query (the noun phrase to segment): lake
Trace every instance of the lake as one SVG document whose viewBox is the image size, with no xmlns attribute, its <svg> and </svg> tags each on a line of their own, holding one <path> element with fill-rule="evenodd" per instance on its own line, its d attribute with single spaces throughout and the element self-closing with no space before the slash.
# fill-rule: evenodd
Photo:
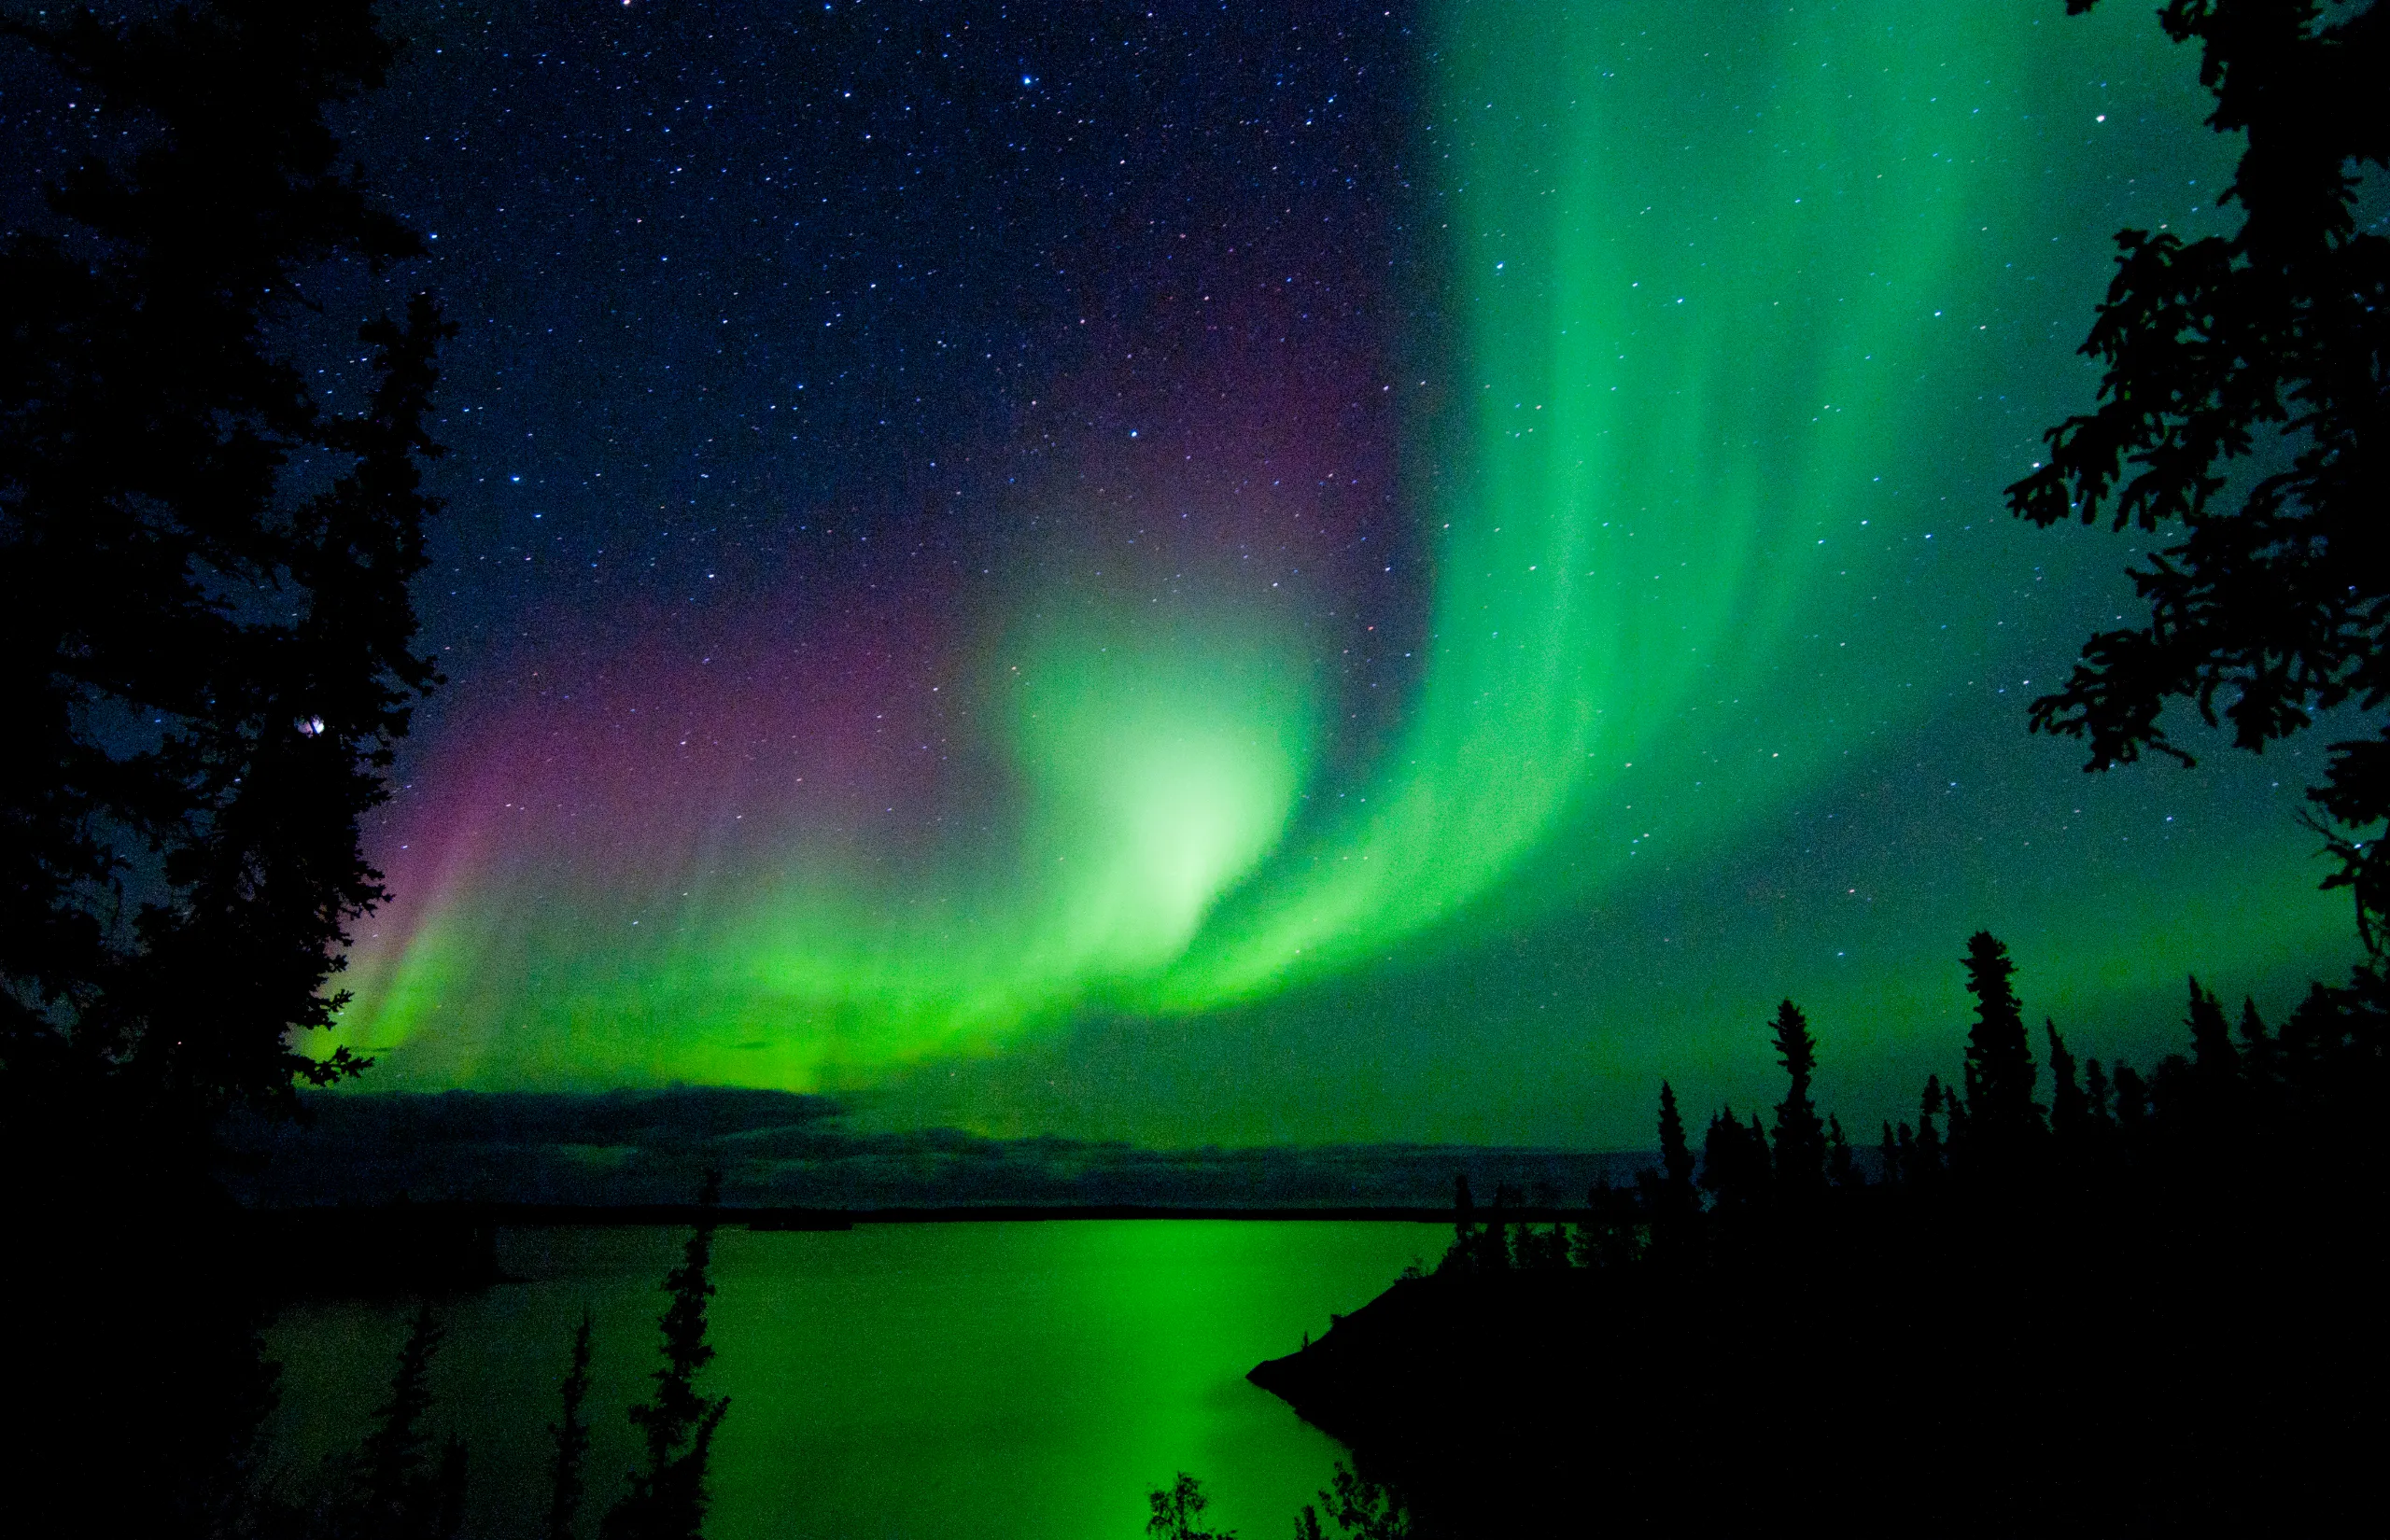
<svg viewBox="0 0 2390 1540">
<path fill-rule="evenodd" d="M 1412 1261 L 1434 1262 L 1450 1238 L 1444 1225 L 1373 1222 L 1132 1220 L 866 1225 L 833 1233 L 719 1232 L 707 1391 L 732 1398 L 713 1458 L 709 1540 L 821 1537 L 1038 1537 L 1043 1540 L 1134 1540 L 1144 1533 L 1147 1491 L 1187 1469 L 1215 1500 L 1206 1520 L 1254 1540 L 1274 1540 L 1329 1477 L 1342 1449 L 1242 1376 L 1375 1296 Z M 626 1408 L 645 1394 L 657 1356 L 663 1274 L 678 1258 L 685 1230 L 621 1228 L 507 1230 L 499 1240 L 508 1282 L 444 1305 L 447 1337 L 434 1367 L 435 1429 L 460 1433 L 471 1449 L 470 1533 L 530 1536 L 544 1512 L 549 1439 L 574 1323 L 585 1304 L 596 1316 L 589 1500 L 581 1530 L 589 1536 L 637 1453 Z M 274 1457 L 293 1485 L 317 1479 L 326 1454 L 353 1447 L 387 1389 L 412 1304 L 309 1303 L 287 1311 L 268 1337 L 284 1368 L 282 1407 L 271 1429 Z"/>
</svg>

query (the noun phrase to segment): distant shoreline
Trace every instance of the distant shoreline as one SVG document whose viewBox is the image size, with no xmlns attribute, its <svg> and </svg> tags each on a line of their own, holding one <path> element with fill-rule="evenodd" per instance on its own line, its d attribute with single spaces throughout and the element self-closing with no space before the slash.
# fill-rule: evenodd
<svg viewBox="0 0 2390 1540">
<path fill-rule="evenodd" d="M 513 1281 L 501 1267 L 498 1236 L 504 1230 L 634 1228 L 689 1228 L 710 1215 L 715 1225 L 761 1233 L 847 1233 L 864 1225 L 1138 1220 L 1368 1222 L 1452 1225 L 1453 1210 L 1414 1206 L 1220 1207 L 1106 1204 L 910 1206 L 848 1210 L 797 1206 L 719 1207 L 708 1211 L 693 1204 L 576 1205 L 497 1202 L 401 1202 L 381 1205 L 253 1208 L 243 1211 L 249 1236 L 247 1253 L 268 1290 L 286 1298 L 375 1296 L 468 1292 Z M 1505 1218 L 1544 1224 L 1578 1218 L 1576 1210 L 1511 1210 Z"/>
<path fill-rule="evenodd" d="M 1358 1205 L 1243 1207 L 1117 1204 L 967 1204 L 951 1206 L 838 1209 L 794 1206 L 718 1207 L 711 1211 L 716 1225 L 766 1232 L 841 1231 L 866 1225 L 1117 1220 L 1374 1222 L 1451 1225 L 1456 1216 L 1450 1207 Z M 349 1225 L 377 1218 L 403 1225 L 455 1225 L 508 1228 L 690 1226 L 705 1212 L 694 1204 L 577 1205 L 505 1202 L 403 1202 L 379 1205 L 327 1205 L 250 1209 L 248 1214 L 265 1224 L 304 1228 L 314 1225 Z M 1582 1209 L 1534 1207 L 1506 1210 L 1502 1217 L 1511 1223 L 1576 1223 L 1588 1216 Z M 1492 1211 L 1479 1211 L 1479 1218 L 1492 1219 Z"/>
</svg>

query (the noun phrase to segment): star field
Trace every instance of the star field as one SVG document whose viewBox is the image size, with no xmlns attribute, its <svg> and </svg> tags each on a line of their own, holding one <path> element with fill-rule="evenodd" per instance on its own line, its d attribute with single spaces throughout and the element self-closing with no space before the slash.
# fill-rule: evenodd
<svg viewBox="0 0 2390 1540">
<path fill-rule="evenodd" d="M 714 6 L 399 7 L 411 58 L 345 126 L 353 148 L 435 253 L 415 268 L 463 326 L 445 364 L 437 563 L 420 599 L 450 686 L 425 715 L 375 849 L 401 898 L 359 933 L 348 1033 L 387 1085 L 597 1085 L 682 1080 L 840 1090 L 879 1121 L 1186 1142 L 1377 1138 L 1635 1144 L 1661 1073 L 1697 1105 L 1758 1084 L 1764 1017 L 1789 992 L 1819 1027 L 1827 1099 L 1862 1117 L 1956 1052 L 1961 939 L 1993 928 L 2079 1051 L 2137 1053 L 2172 1031 L 2184 973 L 2274 1001 L 2346 954 L 2348 927 L 2294 820 L 2313 765 L 2298 751 L 2084 777 L 2074 746 L 2025 735 L 2025 705 L 2130 603 L 2129 539 L 2016 526 L 1998 495 L 2097 382 L 2074 355 L 2121 224 L 2204 230 L 2232 147 L 2202 131 L 2195 65 L 2135 12 L 2071 21 L 2050 7 L 1786 5 L 1725 19 L 1672 7 Z"/>
</svg>

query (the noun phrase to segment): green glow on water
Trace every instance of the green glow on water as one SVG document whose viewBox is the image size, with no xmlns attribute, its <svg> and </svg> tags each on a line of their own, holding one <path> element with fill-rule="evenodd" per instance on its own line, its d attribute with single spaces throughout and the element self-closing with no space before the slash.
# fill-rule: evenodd
<svg viewBox="0 0 2390 1540">
<path fill-rule="evenodd" d="M 733 1398 L 714 1463 L 710 1540 L 781 1540 L 895 1534 L 929 1539 L 1107 1540 L 1143 1533 L 1145 1492 L 1184 1468 L 1200 1474 L 1216 1501 L 1212 1517 L 1256 1537 L 1280 1532 L 1328 1477 L 1339 1449 L 1241 1376 L 1374 1295 L 1415 1255 L 1432 1258 L 1447 1235 L 1440 1226 L 1292 1222 L 1051 1222 L 1033 1224 L 881 1225 L 826 1235 L 724 1233 L 718 1238 L 710 1389 Z M 510 1232 L 504 1265 L 535 1279 L 456 1301 L 435 1377 L 435 1421 L 457 1427 L 471 1446 L 472 1531 L 525 1533 L 545 1495 L 542 1440 L 574 1318 L 585 1299 L 598 1316 L 588 1533 L 636 1453 L 623 1408 L 645 1393 L 662 1296 L 655 1285 L 678 1253 L 678 1231 Z M 288 1367 L 275 1447 L 299 1473 L 358 1437 L 395 1360 L 405 1307 L 308 1306 L 285 1315 L 271 1342 Z"/>
</svg>

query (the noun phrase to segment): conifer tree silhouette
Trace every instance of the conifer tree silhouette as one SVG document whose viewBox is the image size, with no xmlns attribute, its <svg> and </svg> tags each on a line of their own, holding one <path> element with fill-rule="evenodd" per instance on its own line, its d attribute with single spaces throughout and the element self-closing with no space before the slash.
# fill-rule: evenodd
<svg viewBox="0 0 2390 1540">
<path fill-rule="evenodd" d="M 388 1399 L 374 1412 L 374 1424 L 358 1451 L 363 1487 L 370 1500 L 379 1505 L 400 1504 L 422 1480 L 426 1435 L 420 1424 L 429 1407 L 429 1369 L 444 1333 L 429 1303 L 419 1307 L 402 1344 Z"/>
<path fill-rule="evenodd" d="M 1622 1189 L 1611 1183 L 1607 1170 L 1602 1170 L 1587 1193 L 1588 1219 L 1581 1227 L 1576 1249 L 1578 1262 L 1593 1268 L 1623 1268 L 1634 1265 L 1640 1253 L 1640 1226 L 1645 1216 L 1638 1205 L 1641 1188 L 1656 1186 L 1662 1180 L 1656 1171 L 1639 1172 L 1638 1189 Z"/>
<path fill-rule="evenodd" d="M 1862 1184 L 1851 1148 L 1839 1122 L 1838 1115 L 1828 1115 L 1825 1138 L 1825 1169 L 1828 1182 L 1834 1188 L 1844 1189 Z"/>
<path fill-rule="evenodd" d="M 232 1109 L 288 1114 L 295 1085 L 339 1079 L 362 1066 L 350 1055 L 311 1056 L 297 1040 L 333 1019 L 346 928 L 383 896 L 361 846 L 360 818 L 384 797 L 391 749 L 436 671 L 416 646 L 408 583 L 422 567 L 436 350 L 450 329 L 428 295 L 364 304 L 326 338 L 358 371 L 338 413 L 295 338 L 326 268 L 375 275 L 422 249 L 346 159 L 331 119 L 381 86 L 397 49 L 368 0 L 164 0 L 134 6 L 9 4 L 0 21 L 12 143 L 47 139 L 73 161 L 54 186 L 13 189 L 0 239 L 0 1167 L 83 1256 L 76 1289 L 43 1283 L 39 1309 L 71 1316 L 72 1327 L 25 1344 L 27 1382 L 56 1384 L 76 1410 L 37 1421 L 20 1451 L 44 1481 L 11 1499 L 16 1522 L 42 1531 L 49 1493 L 72 1505 L 59 1519 L 87 1533 L 181 1533 L 233 1503 L 273 1392 L 257 1343 L 250 1260 L 214 1185 L 214 1130 Z M 122 1479 L 125 1449 L 142 1450 L 145 1479 Z"/>
<path fill-rule="evenodd" d="M 653 1373 L 657 1387 L 648 1402 L 630 1407 L 629 1418 L 644 1434 L 646 1466 L 631 1475 L 629 1491 L 607 1514 L 600 1528 L 604 1540 L 698 1540 L 709 1500 L 706 1480 L 711 1443 L 729 1404 L 727 1397 L 705 1397 L 696 1389 L 696 1375 L 715 1355 L 707 1339 L 707 1300 L 716 1292 L 709 1275 L 720 1173 L 708 1171 L 699 1198 L 700 1216 L 685 1246 L 682 1263 L 668 1273 L 665 1283 L 670 1298 L 661 1321 L 664 1365 Z"/>
<path fill-rule="evenodd" d="M 416 652 L 408 582 L 423 564 L 422 525 L 438 505 L 420 489 L 437 344 L 453 331 L 426 295 L 358 329 L 373 380 L 357 415 L 332 415 L 274 341 L 318 264 L 345 259 L 376 273 L 423 248 L 343 161 L 326 112 L 381 85 L 396 51 L 365 0 L 212 0 L 116 24 L 80 8 L 51 23 L 11 15 L 0 34 L 30 44 L 124 124 L 70 173 L 48 196 L 59 231 L 13 231 L 0 265 L 0 713 L 14 739 L 0 777 L 0 815 L 15 833 L 0 850 L 0 1125 L 35 1124 L 53 1142 L 84 1130 L 162 1162 L 199 1160 L 213 1119 L 233 1106 L 287 1113 L 294 1082 L 326 1084 L 360 1068 L 349 1056 L 309 1057 L 289 1037 L 331 1021 L 344 927 L 385 895 L 360 847 L 358 818 L 387 796 L 384 771 L 434 667 Z M 285 489 L 284 468 L 304 456 L 341 473 L 308 497 Z"/>
<path fill-rule="evenodd" d="M 2051 1019 L 2046 1017 L 2045 1027 L 2052 1082 L 2051 1128 L 2063 1148 L 2080 1152 L 2088 1132 L 2089 1113 L 2085 1094 L 2077 1081 L 2075 1061 Z"/>
<path fill-rule="evenodd" d="M 420 1305 L 402 1345 L 387 1399 L 374 1413 L 373 1425 L 356 1453 L 356 1495 L 352 1511 L 331 1515 L 334 1528 L 375 1540 L 431 1540 L 455 1533 L 461 1519 L 466 1471 L 465 1447 L 452 1435 L 444 1440 L 435 1464 L 424 1421 L 430 1408 L 429 1371 L 445 1332 L 431 1305 Z"/>
<path fill-rule="evenodd" d="M 2015 969 L 2005 946 L 1987 931 L 1977 931 L 1969 941 L 1965 963 L 1969 989 L 1977 1001 L 1975 1021 L 1969 1034 L 1965 1056 L 1963 1124 L 1953 1113 L 1952 1142 L 1954 1159 L 1986 1171 L 2015 1170 L 2043 1124 L 2041 1108 L 2032 1099 L 2037 1071 L 2029 1051 L 2019 1003 L 2010 982 Z"/>
<path fill-rule="evenodd" d="M 2101 1069 L 2101 1062 L 2095 1058 L 2084 1064 L 2084 1115 L 2094 1129 L 2103 1127 L 2116 1127 L 2116 1112 L 2109 1105 L 2108 1072 Z"/>
<path fill-rule="evenodd" d="M 2239 1026 L 2241 1061 L 2253 1083 L 2270 1084 L 2278 1072 L 2276 1043 L 2269 1032 L 2252 997 L 2244 997 L 2244 1006 Z"/>
<path fill-rule="evenodd" d="M 572 1540 L 574 1526 L 584 1492 L 584 1466 L 590 1437 L 589 1427 L 582 1421 L 582 1408 L 588 1391 L 593 1326 L 592 1311 L 584 1305 L 576 1329 L 568 1374 L 561 1385 L 562 1421 L 548 1426 L 555 1451 L 552 1466 L 551 1495 L 545 1532 L 548 1540 Z"/>
<path fill-rule="evenodd" d="M 1748 1217 L 1764 1206 L 1768 1195 L 1769 1155 L 1765 1135 L 1755 1114 L 1750 1125 L 1740 1122 L 1728 1104 L 1713 1116 L 1705 1139 L 1701 1183 L 1713 1194 L 1721 1216 Z"/>
<path fill-rule="evenodd" d="M 2278 1041 L 2269 1031 L 2252 998 L 2245 998 L 2238 1029 L 2242 1115 L 2248 1126 L 2243 1131 L 2250 1139 L 2278 1141 L 2296 1137 L 2284 1122 L 2289 1103 L 2282 1072 L 2283 1066 Z"/>
<path fill-rule="evenodd" d="M 1652 1184 L 1648 1205 L 1651 1215 L 1652 1250 L 1656 1260 L 1670 1267 L 1681 1264 L 1694 1240 L 1694 1227 L 1698 1218 L 1699 1197 L 1694 1183 L 1695 1166 L 1676 1097 L 1669 1083 L 1662 1081 L 1656 1126 L 1662 1164 Z"/>
<path fill-rule="evenodd" d="M 1497 1182 L 1484 1231 L 1480 1239 L 1479 1270 L 1489 1273 L 1498 1273 L 1511 1270 L 1513 1260 L 1510 1211 L 1518 1204 L 1521 1196 L 1514 1186 Z"/>
<path fill-rule="evenodd" d="M 1961 1158 L 1959 1152 L 1968 1144 L 1969 1109 L 1963 1095 L 1957 1089 L 1945 1087 L 1942 1096 L 1942 1111 L 1944 1118 L 1944 1132 L 1941 1148 L 1942 1166 L 1946 1171 L 1957 1169 Z"/>
<path fill-rule="evenodd" d="M 2188 982 L 2188 1000 L 2185 1024 L 2190 1036 L 2191 1056 L 2171 1055 L 2160 1062 L 2150 1087 L 2153 1101 L 2165 1113 L 2165 1136 L 2182 1157 L 2196 1157 L 2210 1168 L 2223 1158 L 2223 1146 L 2229 1141 L 2245 1112 L 2240 1059 L 2220 1000 L 2193 975 Z"/>
<path fill-rule="evenodd" d="M 2220 1002 L 2214 993 L 2202 987 L 2194 974 L 2188 981 L 2189 1002 L 2186 1019 L 2193 1048 L 2193 1064 L 2202 1080 L 2211 1083 L 2228 1082 L 2238 1076 L 2238 1057 Z"/>
<path fill-rule="evenodd" d="M 1732 1112 L 1731 1103 L 1726 1103 L 1713 1113 L 1706 1130 L 1701 1163 L 1700 1183 L 1722 1210 L 1729 1201 L 1728 1193 L 1736 1189 L 1739 1173 L 1734 1147 L 1739 1139 L 1740 1126 Z"/>
<path fill-rule="evenodd" d="M 2299 1224 L 2326 1211 L 2341 1229 L 2354 1195 L 2376 1197 L 2383 1155 L 2373 1145 L 2382 1082 L 2390 1068 L 2390 1000 L 2319 986 L 2274 1034 L 2247 1002 L 2236 1046 L 2214 994 L 2192 983 L 2189 1055 L 2171 1056 L 2152 1086 L 2128 1065 L 2077 1059 L 2049 1016 L 2043 1023 L 2054 1095 L 2047 1113 L 2031 1099 L 2035 1081 L 2004 947 L 1982 931 L 1970 940 L 1969 984 L 1979 1005 L 1966 1057 L 1967 1099 L 1926 1077 L 1916 1125 L 1882 1123 L 1883 1172 L 1898 1201 L 1866 1197 L 1837 1116 L 1815 1121 L 1815 1041 L 1791 1001 L 1776 1015 L 1777 1055 L 1792 1081 L 1774 1127 L 1722 1105 L 1709 1121 L 1696 1183 L 1716 1200 L 1686 1251 L 1671 1253 L 1669 1214 L 1691 1204 L 1694 1165 L 1672 1084 L 1661 1083 L 1658 1164 L 1623 1192 L 1603 1176 L 1591 1189 L 1580 1253 L 1588 1266 L 1627 1273 L 1671 1258 L 1702 1272 L 1633 1296 L 1693 1351 L 1736 1310 L 1775 1323 L 1788 1306 L 1812 1311 L 1885 1368 L 1917 1320 L 1884 1309 L 1870 1288 L 1885 1260 L 1921 1261 L 1946 1277 L 1935 1310 L 1972 1323 L 1981 1345 L 1969 1390 L 1901 1433 L 1901 1458 L 1920 1457 L 1912 1496 L 1974 1467 L 1963 1500 L 1996 1517 L 1999 1533 L 2046 1497 L 2030 1453 L 2001 1426 L 2021 1386 L 2046 1374 L 2070 1396 L 2164 1430 L 2168 1447 L 2135 1431 L 2122 1435 L 2157 1474 L 2130 1483 L 2059 1476 L 2060 1490 L 2107 1515 L 2202 1500 L 2212 1483 L 2230 1492 L 2241 1477 L 2211 1472 L 2197 1435 L 2214 1397 L 2158 1363 L 2164 1347 L 2130 1345 L 2130 1379 L 2107 1375 L 2099 1360 L 2037 1365 L 2011 1349 L 2074 1330 L 2065 1304 L 2018 1297 L 2020 1272 L 2061 1256 L 2086 1279 L 2161 1295 L 2186 1263 L 2185 1236 L 2216 1252 L 2298 1252 Z M 1425 1350 L 1454 1365 L 1452 1405 L 1425 1417 L 1472 1463 L 1445 1465 L 1406 1428 L 1387 1434 L 1386 1454 L 1427 1466 L 1422 1508 L 1461 1533 L 1576 1533 L 1582 1494 L 1526 1504 L 1558 1523 L 1511 1522 L 1515 1486 L 1493 1491 L 1470 1476 L 1501 1440 L 1537 1441 L 1532 1420 L 1480 1428 L 1484 1407 L 1521 1402 L 1544 1382 L 1520 1351 L 1574 1336 L 1547 1318 L 1543 1337 L 1479 1336 L 1488 1292 L 1504 1294 L 1496 1309 L 1534 1323 L 1538 1310 L 1576 1306 L 1496 1282 L 1496 1289 L 1439 1292 L 1455 1312 Z M 1654 1377 L 1728 1385 L 1754 1338 L 1722 1334 L 1701 1367 L 1621 1353 L 1618 1378 L 1683 1408 Z M 1325 1540 L 1329 1519 L 1354 1519 L 1325 1494 L 1297 1519 L 1298 1539 Z M 2203 1072 L 2225 1089 L 2233 1116 L 2201 1122 L 2193 1094 Z M 2194 1304 L 2194 1315 L 2155 1314 L 2153 1340 L 2172 1341 L 2214 1313 Z M 1719 1451 L 1781 1469 L 1757 1437 Z M 1620 1467 L 1649 1476 L 1649 1446 L 1629 1438 Z M 2328 1206 L 2302 1211 L 2294 1199 L 2310 1181 L 2329 1188 Z M 1542 1448 L 1511 1473 L 1529 1482 L 1545 1478 Z M 1815 1180 L 1816 1209 L 1801 1214 L 1789 1189 Z M 2251 1220 L 2289 1245 L 2246 1246 Z M 1516 1195 L 1499 1188 L 1495 1232 L 1504 1229 Z M 1824 1153 L 1788 1162 L 1808 1128 Z M 1517 1266 L 1551 1263 L 1521 1235 Z M 2261 1091 L 2302 1115 L 2276 1124 Z M 1589 1419 L 1563 1432 L 1599 1439 L 1603 1426 Z M 1890 1459 L 1860 1479 L 1874 1484 L 1895 1471 Z M 1651 1225 L 1648 1251 L 1630 1242 L 1641 1222 Z M 2264 1278 L 2234 1260 L 2233 1282 Z M 1364 1398 L 1398 1381 L 1361 1379 Z M 1826 1286 L 1788 1293 L 1806 1274 Z"/>
<path fill-rule="evenodd" d="M 1467 1174 L 1463 1172 L 1455 1176 L 1455 1239 L 1438 1270 L 1469 1271 L 1475 1269 L 1480 1244 L 1473 1197 Z"/>
<path fill-rule="evenodd" d="M 1807 1201 L 1823 1188 L 1825 1178 L 1825 1132 L 1812 1099 L 1811 1085 L 1816 1065 L 1816 1046 L 1804 1014 L 1791 999 L 1781 1001 L 1772 1025 L 1772 1041 L 1780 1065 L 1792 1081 L 1787 1097 L 1775 1109 L 1774 1172 L 1778 1193 L 1790 1202 Z"/>
<path fill-rule="evenodd" d="M 1947 1100 L 1937 1075 L 1929 1075 L 1921 1093 L 1919 1123 L 1909 1159 L 1904 1165 L 1904 1179 L 1914 1185 L 1930 1186 L 1943 1175 L 1946 1165 L 1944 1143 L 1936 1120 L 1945 1113 Z"/>
<path fill-rule="evenodd" d="M 2129 1152 L 2137 1149 L 2145 1135 L 2150 1103 L 2147 1084 L 2129 1063 L 2119 1062 L 2113 1069 L 2111 1079 L 2115 1103 L 2115 1118 L 2120 1141 Z"/>
<path fill-rule="evenodd" d="M 1687 1139 L 1677 1099 L 1670 1084 L 1664 1080 L 1660 1089 L 1657 1131 L 1662 1160 L 1663 1189 L 1671 1195 L 1671 1200 L 1689 1210 L 1694 1201 L 1694 1181 L 1695 1165 Z"/>
</svg>

